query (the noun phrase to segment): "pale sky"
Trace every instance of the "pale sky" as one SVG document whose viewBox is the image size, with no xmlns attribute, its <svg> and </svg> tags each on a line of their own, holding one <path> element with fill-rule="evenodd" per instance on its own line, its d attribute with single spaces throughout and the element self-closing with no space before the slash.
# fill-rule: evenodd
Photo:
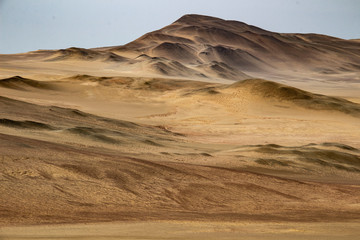
<svg viewBox="0 0 360 240">
<path fill-rule="evenodd" d="M 90 48 L 95 47 L 124 45 L 146 33 L 163 27 L 173 22 L 185 14 L 193 13 L 219 17 L 224 19 L 240 21 L 272 31 L 286 33 L 319 33 L 347 39 L 360 38 L 360 0 L 0 0 L 0 53 L 17 53 L 43 49 L 56 49 L 74 47 Z"/>
</svg>

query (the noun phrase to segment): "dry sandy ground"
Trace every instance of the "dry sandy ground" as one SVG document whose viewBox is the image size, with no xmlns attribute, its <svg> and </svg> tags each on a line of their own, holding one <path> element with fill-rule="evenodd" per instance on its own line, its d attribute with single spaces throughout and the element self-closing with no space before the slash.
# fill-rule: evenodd
<svg viewBox="0 0 360 240">
<path fill-rule="evenodd" d="M 61 240 L 66 239 L 98 239 L 102 240 L 119 239 L 135 240 L 136 239 L 186 239 L 193 240 L 206 239 L 222 239 L 226 240 L 239 239 L 243 239 L 256 240 L 260 239 L 269 240 L 305 239 L 328 240 L 336 240 L 340 239 L 349 240 L 357 239 L 360 233 L 359 223 L 276 223 L 268 222 L 264 223 L 244 222 L 239 223 L 223 222 L 192 222 L 182 221 L 158 222 L 150 221 L 148 222 L 139 222 L 131 223 L 127 222 L 117 223 L 85 224 L 61 225 L 46 225 L 31 227 L 6 227 L 1 229 L 2 240 L 9 240 L 26 239 L 30 240 L 41 239 L 57 239 Z"/>
<path fill-rule="evenodd" d="M 359 65 L 359 43 L 319 35 L 283 34 L 272 33 L 243 23 L 190 15 L 160 30 L 147 34 L 135 41 L 124 46 L 88 50 L 75 48 L 55 51 L 42 51 L 13 55 L 0 55 L 0 239 L 168 239 L 345 239 L 353 239 L 360 234 L 360 130 Z M 249 75 L 277 81 L 275 82 L 254 78 Z M 271 61 L 275 53 L 277 61 Z M 273 69 L 266 65 L 271 62 Z"/>
<path fill-rule="evenodd" d="M 170 79 L 148 78 L 106 77 L 78 76 L 45 82 L 18 77 L 1 80 L 1 99 L 0 139 L 1 147 L 1 225 L 7 226 L 36 224 L 123 221 L 142 221 L 146 222 L 97 225 L 62 225 L 43 227 L 1 228 L 5 239 L 37 238 L 44 233 L 49 240 L 65 234 L 71 238 L 89 238 L 88 227 L 105 239 L 152 239 L 165 238 L 196 239 L 211 238 L 234 239 L 242 235 L 248 239 L 313 238 L 318 239 L 338 236 L 341 227 L 341 237 L 354 236 L 360 215 L 360 149 L 358 121 L 360 110 L 359 105 L 342 99 L 318 95 L 268 81 L 253 79 L 229 85 Z M 144 230 L 139 234 L 139 226 Z"/>
</svg>

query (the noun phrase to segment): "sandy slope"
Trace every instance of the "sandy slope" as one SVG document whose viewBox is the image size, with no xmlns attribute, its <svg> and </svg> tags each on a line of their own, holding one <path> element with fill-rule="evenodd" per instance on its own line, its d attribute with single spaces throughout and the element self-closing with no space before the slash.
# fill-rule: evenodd
<svg viewBox="0 0 360 240">
<path fill-rule="evenodd" d="M 294 223 L 287 224 L 281 223 L 256 223 L 252 222 L 248 223 L 218 222 L 202 222 L 172 221 L 168 222 L 158 221 L 156 222 L 150 221 L 146 223 L 142 222 L 128 223 L 130 222 L 99 224 L 87 224 L 42 226 L 17 228 L 11 227 L 2 228 L 4 235 L 3 239 L 11 240 L 24 239 L 90 239 L 148 239 L 152 240 L 163 239 L 188 239 L 192 240 L 205 239 L 225 239 L 229 240 L 242 239 L 259 240 L 257 239 L 272 240 L 305 239 L 330 240 L 336 240 L 340 239 L 349 240 L 357 239 L 359 232 L 359 223 L 349 223 L 345 225 L 342 223 Z"/>
<path fill-rule="evenodd" d="M 2 80 L 2 92 L 5 97 L 1 97 L 0 139 L 2 148 L 1 196 L 2 224 L 26 223 L 77 222 L 120 220 L 222 220 L 331 221 L 359 219 L 359 180 L 360 164 L 358 124 L 360 105 L 345 100 L 314 94 L 276 83 L 255 79 L 228 85 L 168 79 L 109 77 L 102 78 L 79 75 L 56 82 L 40 82 L 19 77 Z"/>
</svg>

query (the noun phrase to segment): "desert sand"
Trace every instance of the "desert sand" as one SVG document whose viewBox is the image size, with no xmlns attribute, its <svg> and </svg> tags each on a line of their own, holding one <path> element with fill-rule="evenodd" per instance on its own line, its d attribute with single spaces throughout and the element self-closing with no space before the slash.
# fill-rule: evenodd
<svg viewBox="0 0 360 240">
<path fill-rule="evenodd" d="M 42 50 L 26 53 L 0 56 L 0 239 L 160 239 L 352 239 L 359 235 L 360 217 L 360 42 L 355 40 L 345 40 L 317 34 L 283 34 L 270 32 L 244 23 L 197 15 L 186 15 L 168 26 L 147 34 L 126 45 L 93 49 L 72 48 L 59 50 Z"/>
<path fill-rule="evenodd" d="M 206 239 L 227 239 L 225 240 L 246 239 L 255 240 L 262 239 L 269 240 L 306 239 L 333 240 L 342 239 L 349 240 L 356 239 L 359 235 L 358 223 L 288 223 L 268 223 L 240 222 L 235 223 L 229 222 L 213 222 L 161 221 L 148 221 L 146 222 L 132 222 L 110 223 L 59 225 L 49 225 L 18 227 L 6 227 L 2 229 L 6 234 L 3 239 L 15 240 L 18 239 L 59 239 L 61 240 L 76 239 L 148 239 L 152 240 L 159 239 L 187 239 L 191 240 Z"/>
</svg>

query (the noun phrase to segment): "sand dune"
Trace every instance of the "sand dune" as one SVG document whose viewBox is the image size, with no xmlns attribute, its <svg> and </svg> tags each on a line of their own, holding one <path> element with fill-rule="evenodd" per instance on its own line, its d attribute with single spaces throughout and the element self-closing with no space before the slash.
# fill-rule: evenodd
<svg viewBox="0 0 360 240">
<path fill-rule="evenodd" d="M 324 176 L 328 175 L 329 178 L 331 173 L 334 169 L 343 170 L 349 173 L 355 173 L 359 172 L 360 160 L 359 149 L 347 145 L 336 143 L 324 143 L 320 144 L 310 144 L 302 146 L 286 147 L 275 144 L 241 146 L 240 148 L 232 150 L 231 154 L 237 153 L 243 155 L 240 157 L 248 160 L 252 158 L 253 164 L 249 164 L 248 168 L 261 167 L 275 171 L 275 174 L 279 174 L 279 170 L 284 171 L 284 176 L 290 176 L 294 174 L 298 176 L 303 175 L 303 177 L 312 175 L 316 172 Z"/>
<path fill-rule="evenodd" d="M 1 125 L 13 128 L 33 129 L 37 129 L 42 130 L 40 129 L 49 130 L 55 129 L 54 127 L 38 122 L 26 120 L 24 121 L 19 121 L 3 118 L 4 119 L 0 119 L 0 125 Z"/>
<path fill-rule="evenodd" d="M 302 107 L 312 109 L 319 110 L 323 110 L 338 111 L 342 112 L 356 116 L 360 116 L 360 108 L 359 104 L 354 103 L 350 101 L 344 99 L 315 94 L 292 87 L 284 85 L 269 81 L 258 79 L 250 79 L 235 83 L 227 87 L 227 89 L 231 89 L 236 91 L 240 88 L 246 89 L 255 95 L 268 99 L 276 100 L 281 102 L 283 101 L 290 102 Z"/>
<path fill-rule="evenodd" d="M 0 87 L 10 88 L 12 89 L 25 90 L 28 88 L 48 89 L 54 89 L 54 87 L 51 83 L 32 80 L 31 79 L 23 78 L 19 76 L 9 77 L 11 78 L 1 79 L 0 82 Z"/>
</svg>

